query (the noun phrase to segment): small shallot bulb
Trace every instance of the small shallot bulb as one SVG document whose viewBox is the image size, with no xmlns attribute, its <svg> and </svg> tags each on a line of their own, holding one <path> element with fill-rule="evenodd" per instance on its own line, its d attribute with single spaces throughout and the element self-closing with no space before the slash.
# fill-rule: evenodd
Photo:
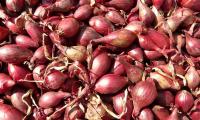
<svg viewBox="0 0 200 120">
<path fill-rule="evenodd" d="M 62 35 L 66 38 L 72 37 L 76 34 L 78 33 L 80 25 L 79 27 L 79 23 L 76 19 L 72 18 L 65 18 L 63 19 L 62 19 L 58 25 L 58 30 L 64 34 Z"/>
<path fill-rule="evenodd" d="M 43 81 L 43 76 L 45 72 L 46 66 L 44 65 L 39 65 L 33 69 L 33 79 L 36 81 Z M 43 83 L 37 82 L 36 83 L 37 87 L 39 88 L 43 88 Z"/>
<path fill-rule="evenodd" d="M 87 52 L 85 47 L 83 46 L 73 46 L 71 47 L 66 50 L 66 54 L 68 57 L 70 59 L 74 61 L 84 61 L 85 60 L 87 56 Z"/>
<path fill-rule="evenodd" d="M 187 84 L 190 89 L 194 89 L 199 85 L 200 81 L 200 77 L 196 69 L 194 68 L 196 67 L 191 66 L 190 67 L 185 75 L 186 81 L 187 79 Z"/>
<path fill-rule="evenodd" d="M 25 25 L 25 30 L 26 30 L 28 34 L 32 39 L 33 40 L 38 43 L 42 43 L 43 37 L 42 39 L 43 34 L 42 36 L 43 31 L 42 27 L 37 23 L 30 20 L 26 20 Z"/>
<path fill-rule="evenodd" d="M 81 28 L 79 33 L 78 33 L 76 41 L 78 42 L 78 44 L 85 46 L 87 46 L 92 39 L 96 39 L 101 37 L 101 35 L 95 31 L 92 27 L 84 27 L 82 28 Z"/>
<path fill-rule="evenodd" d="M 25 115 L 21 112 L 13 107 L 13 106 L 6 104 L 1 103 L 0 106 L 0 120 L 22 120 L 23 119 Z"/>
<path fill-rule="evenodd" d="M 140 113 L 138 117 L 139 119 L 140 120 L 154 120 L 154 116 L 152 112 L 149 108 L 147 108 L 143 109 Z"/>
<path fill-rule="evenodd" d="M 159 48 L 164 49 L 162 48 L 168 49 L 170 46 L 170 40 L 168 36 L 164 33 L 159 31 L 157 31 L 153 29 L 148 29 L 147 33 L 149 37 Z"/>
<path fill-rule="evenodd" d="M 87 55 L 87 51 L 85 46 L 80 46 L 82 45 L 77 46 L 73 46 L 69 47 L 63 46 L 60 44 L 56 44 L 57 47 L 65 56 L 74 61 L 84 61 L 86 59 Z"/>
<path fill-rule="evenodd" d="M 102 52 L 100 53 L 96 56 L 94 58 L 92 62 L 91 71 L 90 69 L 91 73 L 91 77 L 94 79 L 96 79 L 100 77 L 105 74 L 106 74 L 106 73 L 110 68 L 111 64 L 111 60 L 112 60 L 110 56 L 109 56 L 107 52 Z"/>
<path fill-rule="evenodd" d="M 93 28 L 99 33 L 104 35 L 108 35 L 106 34 L 110 33 L 114 31 L 114 27 L 110 21 L 104 17 L 102 16 L 96 16 L 92 17 L 89 21 L 89 25 Z"/>
<path fill-rule="evenodd" d="M 11 76 L 13 80 L 17 81 L 21 79 L 27 79 L 30 78 L 28 79 L 32 78 L 28 76 L 30 76 L 29 73 L 30 75 L 30 71 L 24 67 L 18 65 L 12 64 L 8 64 L 8 72 L 10 76 Z"/>
<path fill-rule="evenodd" d="M 188 33 L 185 34 L 186 38 L 186 49 L 189 54 L 193 56 L 199 56 L 200 54 L 200 39 L 191 37 Z"/>
<path fill-rule="evenodd" d="M 35 84 L 30 82 L 18 82 L 22 80 L 23 81 L 24 79 L 27 80 L 32 80 L 32 76 L 30 71 L 24 67 L 14 64 L 8 64 L 8 72 L 10 76 L 11 76 L 13 80 L 17 82 L 21 85 L 25 87 L 31 89 L 29 88 L 33 89 L 35 88 Z"/>
<path fill-rule="evenodd" d="M 110 12 L 106 13 L 105 17 L 112 22 L 116 24 L 124 25 L 125 24 L 125 20 L 119 12 L 112 10 L 114 11 L 108 11 Z"/>
<path fill-rule="evenodd" d="M 21 63 L 25 61 L 30 60 L 31 56 L 32 58 L 33 53 L 32 51 L 24 47 L 16 45 L 17 44 L 7 44 L 9 45 L 5 45 L 1 47 L 0 48 L 0 61 L 2 61 L 8 63 L 14 63 L 16 64 Z"/>
<path fill-rule="evenodd" d="M 107 74 L 103 76 L 97 81 L 97 83 L 95 85 L 95 91 L 96 91 L 102 94 L 112 94 L 117 92 L 123 88 L 128 82 L 128 79 L 125 77 L 113 74 Z"/>
<path fill-rule="evenodd" d="M 24 90 L 20 89 L 16 89 L 16 91 L 15 89 L 11 96 L 11 101 L 12 105 L 20 111 L 24 113 L 26 113 L 28 109 L 28 106 L 23 102 L 23 96 L 24 96 L 26 92 Z M 24 99 L 29 105 L 30 103 L 30 99 L 26 98 L 27 99 Z"/>
<path fill-rule="evenodd" d="M 46 88 L 56 90 L 54 89 L 59 89 L 65 81 L 68 76 L 65 74 L 59 71 L 56 70 L 48 74 L 45 78 L 45 82 L 44 83 Z"/>
<path fill-rule="evenodd" d="M 152 51 L 144 50 L 144 53 L 147 59 L 153 60 L 161 57 L 162 55 L 162 54 L 156 51 Z"/>
<path fill-rule="evenodd" d="M 181 90 L 183 91 L 180 91 L 176 94 L 175 99 L 175 104 L 178 109 L 186 113 L 187 112 L 190 110 L 194 103 L 194 99 L 191 93 L 185 90 Z"/>
<path fill-rule="evenodd" d="M 11 80 L 13 79 L 8 75 L 4 73 L 0 73 L 0 94 L 5 93 L 7 91 L 8 91 L 16 84 L 15 81 Z"/>
<path fill-rule="evenodd" d="M 81 6 L 75 11 L 74 16 L 76 19 L 81 20 L 87 20 L 89 17 L 90 19 L 90 17 L 92 14 L 93 9 L 90 5 L 86 4 L 87 5 L 83 5 Z"/>
<path fill-rule="evenodd" d="M 142 22 L 144 22 L 145 25 L 149 25 L 154 21 L 155 17 L 154 13 L 152 11 L 146 4 L 142 3 L 142 1 L 140 0 L 138 0 L 138 4 L 137 2 L 139 10 L 139 17 Z"/>
<path fill-rule="evenodd" d="M 136 85 L 132 87 L 131 85 L 130 89 L 131 95 L 132 96 L 134 109 L 132 114 L 134 115 L 132 116 L 137 116 L 140 112 L 141 109 L 149 105 L 156 99 L 157 95 L 157 91 L 155 85 L 153 81 L 141 81 L 136 84 Z"/>
<path fill-rule="evenodd" d="M 132 34 L 132 32 L 128 30 L 124 29 L 120 29 L 120 30 L 115 31 L 105 36 L 98 39 L 94 39 L 93 42 L 96 43 L 100 43 L 112 45 L 112 46 L 122 48 L 126 48 L 133 44 L 133 43 L 136 39 L 136 35 L 134 34 Z"/>
<path fill-rule="evenodd" d="M 65 98 L 70 97 L 70 94 L 65 92 L 60 91 L 58 92 L 51 91 L 44 93 L 39 99 L 39 103 L 38 103 L 40 107 L 44 108 L 48 108 L 53 107 L 57 105 L 61 102 L 61 100 Z"/>
<path fill-rule="evenodd" d="M 146 29 L 144 23 L 140 21 L 133 21 L 129 23 L 125 26 L 125 30 L 126 29 L 134 33 L 134 34 L 138 34 L 144 32 Z"/>
<path fill-rule="evenodd" d="M 7 9 L 11 11 L 12 12 L 17 12 L 21 11 L 24 5 L 25 1 L 26 0 L 6 0 L 6 5 Z"/>
<path fill-rule="evenodd" d="M 46 45 L 39 47 L 34 53 L 32 59 L 31 57 L 30 63 L 32 63 L 37 65 L 40 64 L 38 65 L 42 64 L 45 64 L 47 61 L 47 56 L 46 58 L 45 53 L 50 54 L 51 52 L 50 48 L 52 47 L 48 46 L 44 46 Z"/>
<path fill-rule="evenodd" d="M 128 50 L 128 55 L 135 60 L 136 60 L 140 62 L 142 62 L 144 59 L 144 55 L 143 50 L 139 47 L 135 47 L 137 48 L 134 48 L 129 51 Z"/>
<path fill-rule="evenodd" d="M 67 12 L 73 7 L 74 1 L 75 0 L 51 0 L 51 2 L 55 2 L 54 3 L 50 5 L 50 7 L 51 11 L 56 12 Z"/>
<path fill-rule="evenodd" d="M 23 35 L 17 35 L 15 39 L 16 44 L 19 45 L 29 48 L 37 48 L 39 45 L 36 41 L 32 40 L 29 36 Z"/>
</svg>

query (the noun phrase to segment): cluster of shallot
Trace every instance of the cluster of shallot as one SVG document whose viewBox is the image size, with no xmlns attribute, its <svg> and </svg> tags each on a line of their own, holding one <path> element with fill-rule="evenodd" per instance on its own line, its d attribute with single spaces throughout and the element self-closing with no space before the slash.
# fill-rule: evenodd
<svg viewBox="0 0 200 120">
<path fill-rule="evenodd" d="M 200 0 L 1 0 L 0 5 L 0 120 L 109 120 L 200 120 L 200 13 Z"/>
</svg>

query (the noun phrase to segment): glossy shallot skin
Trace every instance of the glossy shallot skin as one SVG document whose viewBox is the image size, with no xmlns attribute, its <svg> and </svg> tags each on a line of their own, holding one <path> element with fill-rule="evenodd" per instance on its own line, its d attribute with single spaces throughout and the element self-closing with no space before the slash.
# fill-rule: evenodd
<svg viewBox="0 0 200 120">
<path fill-rule="evenodd" d="M 200 0 L 4 0 L 0 2 L 0 120 L 83 120 L 87 119 L 92 120 L 179 120 L 195 120 L 199 119 L 200 111 L 200 9 Z"/>
</svg>

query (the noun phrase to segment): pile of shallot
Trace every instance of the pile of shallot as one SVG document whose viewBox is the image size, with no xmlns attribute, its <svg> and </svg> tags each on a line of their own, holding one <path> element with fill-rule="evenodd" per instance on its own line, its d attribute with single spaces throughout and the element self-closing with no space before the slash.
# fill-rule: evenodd
<svg viewBox="0 0 200 120">
<path fill-rule="evenodd" d="M 0 0 L 0 120 L 115 120 L 200 120 L 200 10 L 200 0 Z"/>
</svg>

